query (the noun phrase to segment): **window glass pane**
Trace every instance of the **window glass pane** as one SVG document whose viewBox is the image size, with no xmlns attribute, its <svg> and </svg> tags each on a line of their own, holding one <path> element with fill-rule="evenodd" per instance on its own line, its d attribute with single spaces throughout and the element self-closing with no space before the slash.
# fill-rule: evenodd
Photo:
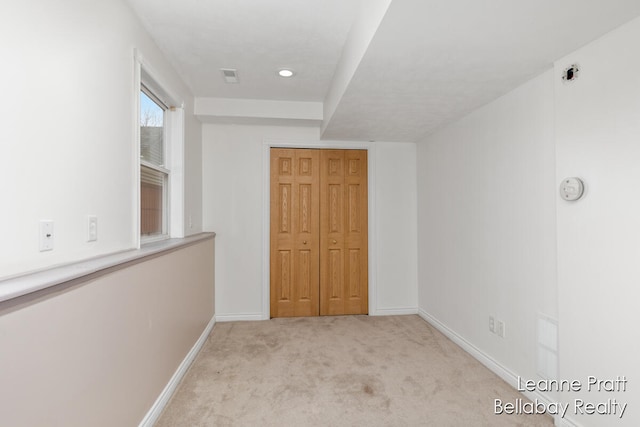
<svg viewBox="0 0 640 427">
<path fill-rule="evenodd" d="M 141 165 L 141 219 L 140 223 L 141 227 L 141 235 L 155 235 L 164 234 L 164 225 L 165 217 L 164 219 L 165 191 L 167 175 L 163 173 Z"/>
<path fill-rule="evenodd" d="M 141 159 L 158 166 L 164 166 L 164 109 L 141 90 L 140 95 L 140 147 Z"/>
</svg>

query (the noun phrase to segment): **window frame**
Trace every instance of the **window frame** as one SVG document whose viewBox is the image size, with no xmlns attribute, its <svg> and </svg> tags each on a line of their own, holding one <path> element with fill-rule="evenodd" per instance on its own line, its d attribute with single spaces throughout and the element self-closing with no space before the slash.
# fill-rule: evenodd
<svg viewBox="0 0 640 427">
<path fill-rule="evenodd" d="M 180 101 L 164 80 L 143 57 L 138 50 L 134 48 L 134 61 L 135 65 L 134 80 L 134 118 L 134 151 L 133 234 L 134 246 L 138 248 L 145 244 L 167 239 L 184 237 L 184 108 L 184 102 Z M 145 236 L 141 234 L 141 167 L 146 167 L 165 175 L 165 181 L 163 187 L 163 233 Z M 141 159 L 141 132 L 140 125 L 141 107 L 140 97 L 142 91 L 164 110 L 163 123 L 163 165 L 156 165 Z"/>
</svg>

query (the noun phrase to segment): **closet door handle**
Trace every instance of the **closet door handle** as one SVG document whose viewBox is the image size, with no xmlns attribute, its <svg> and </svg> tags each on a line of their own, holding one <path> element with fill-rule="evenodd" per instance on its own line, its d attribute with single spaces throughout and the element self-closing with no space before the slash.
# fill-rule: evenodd
<svg viewBox="0 0 640 427">
<path fill-rule="evenodd" d="M 337 242 L 338 241 L 334 239 L 333 242 L 333 244 L 336 244 Z"/>
<path fill-rule="evenodd" d="M 303 243 L 304 244 L 306 245 L 307 244 L 307 240 L 304 240 Z"/>
</svg>

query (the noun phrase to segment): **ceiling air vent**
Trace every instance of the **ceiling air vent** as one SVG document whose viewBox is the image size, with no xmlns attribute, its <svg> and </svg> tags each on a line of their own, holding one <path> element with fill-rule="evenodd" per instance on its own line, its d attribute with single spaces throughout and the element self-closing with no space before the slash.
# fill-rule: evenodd
<svg viewBox="0 0 640 427">
<path fill-rule="evenodd" d="M 226 83 L 238 83 L 237 69 L 221 69 L 221 71 Z"/>
</svg>

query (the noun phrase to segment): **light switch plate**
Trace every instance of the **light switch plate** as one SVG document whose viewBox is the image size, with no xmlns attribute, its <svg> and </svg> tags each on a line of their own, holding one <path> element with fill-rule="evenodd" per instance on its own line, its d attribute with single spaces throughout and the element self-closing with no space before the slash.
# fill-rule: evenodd
<svg viewBox="0 0 640 427">
<path fill-rule="evenodd" d="M 96 241 L 97 239 L 97 216 L 93 215 L 89 215 L 88 218 L 88 240 L 89 242 Z"/>
</svg>

